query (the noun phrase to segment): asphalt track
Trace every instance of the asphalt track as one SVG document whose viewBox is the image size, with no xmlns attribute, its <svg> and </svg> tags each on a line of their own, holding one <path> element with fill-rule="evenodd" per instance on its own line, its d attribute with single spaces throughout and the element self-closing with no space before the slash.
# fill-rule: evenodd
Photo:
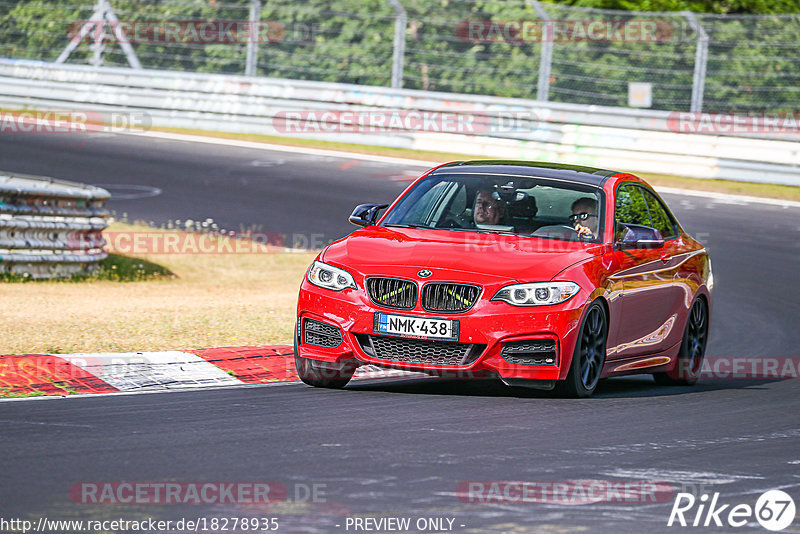
<svg viewBox="0 0 800 534">
<path fill-rule="evenodd" d="M 657 388 L 648 377 L 607 380 L 591 400 L 554 399 L 545 394 L 507 389 L 493 382 L 461 383 L 436 379 L 361 382 L 342 391 L 315 390 L 298 384 L 168 393 L 0 402 L 0 516 L 38 519 L 257 516 L 279 517 L 282 532 L 345 532 L 346 516 L 454 518 L 453 532 L 573 532 L 764 531 L 753 519 L 743 528 L 667 528 L 672 501 L 652 503 L 530 504 L 463 502 L 455 491 L 465 481 L 655 480 L 698 493 L 720 493 L 721 504 L 754 504 L 760 492 L 781 487 L 800 502 L 800 381 L 706 380 L 691 388 Z M 158 196 L 112 200 L 108 206 L 133 218 L 152 220 L 213 218 L 227 228 L 248 228 L 331 239 L 350 231 L 345 217 L 356 203 L 391 200 L 419 168 L 328 157 L 121 136 L 3 136 L 0 140 L 0 169 L 97 183 L 160 189 Z M 798 261 L 800 250 L 800 209 L 686 196 L 664 195 L 685 228 L 709 246 L 717 285 L 708 357 L 800 357 Z M 69 486 L 80 481 L 278 481 L 290 490 L 290 501 L 264 508 L 223 505 L 84 505 L 69 501 Z M 291 497 L 295 487 L 324 483 L 325 502 L 308 503 Z M 784 532 L 798 532 L 797 523 Z"/>
</svg>

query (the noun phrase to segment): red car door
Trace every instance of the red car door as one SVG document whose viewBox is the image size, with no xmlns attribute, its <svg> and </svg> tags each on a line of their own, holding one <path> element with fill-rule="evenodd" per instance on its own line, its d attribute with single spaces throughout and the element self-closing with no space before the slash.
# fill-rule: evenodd
<svg viewBox="0 0 800 534">
<path fill-rule="evenodd" d="M 625 248 L 614 252 L 619 263 L 619 270 L 613 277 L 616 285 L 622 288 L 621 313 L 614 345 L 609 355 L 609 359 L 625 358 L 657 353 L 665 350 L 680 339 L 683 314 L 680 309 L 685 298 L 685 289 L 676 281 L 683 258 L 683 246 L 675 226 L 651 192 L 637 184 L 627 183 L 620 186 L 617 191 L 615 207 L 615 218 L 617 223 L 644 226 L 657 229 L 665 240 L 663 246 L 656 248 Z"/>
</svg>

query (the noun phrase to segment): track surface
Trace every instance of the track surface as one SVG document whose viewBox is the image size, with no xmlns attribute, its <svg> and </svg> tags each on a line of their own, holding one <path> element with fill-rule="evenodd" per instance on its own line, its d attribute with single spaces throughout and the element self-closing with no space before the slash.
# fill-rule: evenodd
<svg viewBox="0 0 800 534">
<path fill-rule="evenodd" d="M 345 516 L 454 517 L 454 532 L 666 532 L 671 502 L 651 504 L 469 504 L 454 495 L 459 482 L 473 480 L 660 480 L 708 493 L 721 492 L 720 502 L 754 504 L 761 491 L 782 487 L 800 503 L 800 381 L 708 380 L 693 388 L 658 388 L 646 377 L 608 380 L 593 399 L 576 401 L 511 390 L 492 382 L 460 383 L 434 379 L 363 382 L 341 391 L 314 390 L 298 384 L 163 394 L 0 402 L 0 512 L 3 517 L 95 518 L 178 517 L 261 514 L 280 517 L 282 532 L 344 532 Z M 412 176 L 419 168 L 307 155 L 122 136 L 37 136 L 0 138 L 0 169 L 105 184 L 159 188 L 160 196 L 112 201 L 108 206 L 131 217 L 152 220 L 213 218 L 227 228 L 243 227 L 330 239 L 349 233 L 346 217 L 355 203 L 392 200 L 407 184 L 391 177 Z M 710 247 L 717 285 L 708 356 L 800 356 L 800 291 L 797 280 L 800 245 L 800 214 L 797 209 L 664 195 L 685 228 Z M 301 483 L 326 484 L 327 503 L 288 503 L 269 509 L 191 506 L 90 506 L 71 503 L 66 492 L 75 481 L 279 481 L 290 489 Z M 765 531 L 754 522 L 735 531 Z"/>
<path fill-rule="evenodd" d="M 155 138 L 106 134 L 78 135 L 4 135 L 0 139 L 0 170 L 55 177 L 104 186 L 116 197 L 136 197 L 110 200 L 106 206 L 120 216 L 126 212 L 130 220 L 139 219 L 160 224 L 174 219 L 201 221 L 210 217 L 222 227 L 231 230 L 250 230 L 281 233 L 301 239 L 332 240 L 350 232 L 355 228 L 346 221 L 356 204 L 372 202 L 388 202 L 394 199 L 422 169 L 326 156 L 267 151 L 207 144 L 184 143 Z M 151 197 L 153 189 L 160 190 L 160 194 Z"/>
</svg>

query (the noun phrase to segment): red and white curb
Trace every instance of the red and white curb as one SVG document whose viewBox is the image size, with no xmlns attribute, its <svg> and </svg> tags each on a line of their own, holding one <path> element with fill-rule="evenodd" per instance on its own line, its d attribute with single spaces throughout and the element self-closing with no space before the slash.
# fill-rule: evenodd
<svg viewBox="0 0 800 534">
<path fill-rule="evenodd" d="M 0 356 L 0 397 L 40 395 L 102 394 L 121 392 L 152 391 L 297 381 L 292 347 L 284 345 L 252 347 L 232 347 L 178 351 L 115 353 L 37 354 Z M 363 366 L 356 371 L 355 379 L 425 376 L 418 373 L 382 369 L 372 366 Z"/>
</svg>

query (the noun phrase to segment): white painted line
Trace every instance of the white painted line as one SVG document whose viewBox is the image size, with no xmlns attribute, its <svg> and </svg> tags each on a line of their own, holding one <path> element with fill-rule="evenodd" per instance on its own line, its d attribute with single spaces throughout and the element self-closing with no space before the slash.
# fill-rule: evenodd
<svg viewBox="0 0 800 534">
<path fill-rule="evenodd" d="M 0 398 L 0 403 L 8 402 L 38 401 L 93 398 L 127 395 L 157 394 L 164 393 L 180 393 L 204 390 L 242 388 L 277 387 L 284 386 L 305 386 L 300 380 L 262 383 L 245 383 L 235 379 L 228 380 L 223 383 L 209 383 L 199 387 L 193 383 L 182 387 L 171 387 L 129 390 L 120 390 L 119 392 L 52 395 L 21 397 L 14 397 Z M 358 369 L 352 380 L 358 382 L 362 380 L 386 378 L 437 378 L 427 374 L 407 371 L 383 369 L 369 365 L 365 365 Z M 78 361 L 78 357 L 83 358 L 87 356 L 98 356 L 87 354 L 73 354 L 69 355 L 57 355 L 61 357 L 67 356 L 75 358 L 74 364 Z M 127 353 L 141 356 L 149 353 Z M 97 369 L 97 362 L 93 362 L 92 369 Z M 118 354 L 110 353 L 103 356 L 115 356 Z M 93 372 L 88 366 L 89 372 Z M 227 378 L 232 378 L 226 374 Z"/>
<path fill-rule="evenodd" d="M 232 385 L 242 385 L 241 381 L 228 374 L 218 367 L 193 354 L 176 351 L 161 352 L 121 353 L 83 353 L 63 355 L 56 355 L 96 376 L 117 389 L 124 391 L 158 388 L 189 388 Z"/>
<path fill-rule="evenodd" d="M 202 388 L 186 387 L 188 388 L 162 389 L 154 389 L 131 391 L 123 391 L 103 393 L 67 394 L 35 396 L 25 397 L 6 397 L 0 398 L 0 403 L 5 402 L 28 401 L 43 401 L 61 399 L 81 399 L 116 396 L 135 395 L 170 393 L 185 393 L 195 391 L 205 391 L 217 389 L 221 390 L 239 388 L 270 387 L 297 385 L 301 383 L 298 381 L 274 382 L 251 384 L 240 382 L 236 384 L 210 386 Z"/>
<path fill-rule="evenodd" d="M 354 380 L 361 379 L 385 378 L 416 377 L 421 378 L 431 376 L 425 373 L 392 369 L 386 369 L 371 365 L 363 365 L 357 369 L 353 377 Z"/>
<path fill-rule="evenodd" d="M 154 131 L 144 132 L 120 132 L 120 135 L 131 135 L 179 141 L 213 144 L 243 148 L 247 148 L 315 155 L 321 155 L 349 159 L 415 166 L 425 168 L 430 168 L 442 163 L 440 162 L 431 162 L 413 159 L 377 155 L 317 148 L 294 146 L 212 137 Z"/>
<path fill-rule="evenodd" d="M 153 131 L 145 132 L 120 132 L 119 135 L 131 135 L 180 141 L 213 144 L 228 146 L 314 155 L 321 155 L 347 159 L 351 159 L 413 166 L 428 169 L 445 162 L 428 161 L 333 150 L 291 146 L 240 140 Z M 734 203 L 756 203 L 786 207 L 800 208 L 800 202 L 780 199 L 776 199 L 703 191 L 664 187 L 655 188 L 659 193 L 700 197 Z"/>
<path fill-rule="evenodd" d="M 741 204 L 758 203 L 786 207 L 800 208 L 800 202 L 796 201 L 749 196 L 694 190 L 686 190 L 677 188 L 663 187 L 655 187 L 656 191 L 660 193 L 678 195 L 700 197 L 715 200 L 722 202 L 736 204 Z"/>
<path fill-rule="evenodd" d="M 725 484 L 737 482 L 743 480 L 763 480 L 764 476 L 741 475 L 706 471 L 701 472 L 678 470 L 663 470 L 654 468 L 640 469 L 632 469 L 618 468 L 613 470 L 602 472 L 603 475 L 628 479 L 638 479 L 655 480 L 669 482 L 689 484 Z"/>
</svg>

